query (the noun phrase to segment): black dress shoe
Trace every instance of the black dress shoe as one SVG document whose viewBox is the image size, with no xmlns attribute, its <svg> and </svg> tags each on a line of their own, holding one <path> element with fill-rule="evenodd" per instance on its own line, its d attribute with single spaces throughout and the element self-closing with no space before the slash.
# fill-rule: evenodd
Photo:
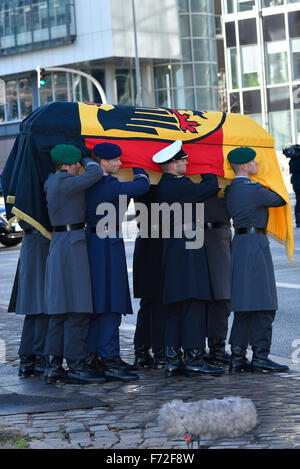
<svg viewBox="0 0 300 469">
<path fill-rule="evenodd" d="M 98 370 L 94 370 L 87 367 L 85 360 L 81 359 L 73 360 L 75 359 L 67 359 L 68 368 L 69 368 L 66 382 L 69 384 L 101 384 L 107 381 L 105 378 L 104 373 L 99 373 Z"/>
<path fill-rule="evenodd" d="M 103 364 L 101 360 L 96 354 L 90 353 L 87 356 L 86 362 L 86 366 L 87 370 L 91 371 L 101 376 L 104 376 L 104 368 Z"/>
<path fill-rule="evenodd" d="M 165 351 L 166 357 L 165 376 L 168 377 L 173 377 L 178 375 L 182 373 L 182 357 L 181 348 L 179 347 L 170 346 L 166 346 Z"/>
<path fill-rule="evenodd" d="M 199 374 L 220 375 L 224 373 L 223 368 L 211 365 L 204 360 L 203 355 L 203 349 L 184 349 L 184 361 L 185 365 L 184 374 L 187 376 L 191 376 Z"/>
<path fill-rule="evenodd" d="M 116 368 L 125 370 L 130 371 L 136 371 L 139 369 L 138 368 L 134 363 L 133 365 L 126 362 L 121 359 L 120 356 L 116 356 L 112 357 L 108 357 L 104 359 L 102 358 L 100 359 L 103 365 L 105 366 L 105 363 L 108 362 L 112 365 L 113 364 Z"/>
<path fill-rule="evenodd" d="M 62 366 L 63 362 L 63 357 L 61 357 L 49 355 L 46 359 L 45 382 L 47 384 L 54 384 L 59 381 L 64 381 L 67 379 L 68 373 L 66 369 Z"/>
<path fill-rule="evenodd" d="M 211 363 L 230 364 L 230 354 L 226 352 L 225 347 L 225 340 L 221 339 L 208 339 L 209 353 L 207 359 L 208 362 Z"/>
<path fill-rule="evenodd" d="M 151 354 L 148 346 L 135 346 L 135 359 L 134 364 L 137 368 L 152 367 L 153 363 L 153 358 Z"/>
<path fill-rule="evenodd" d="M 104 375 L 100 375 L 97 371 L 95 372 L 85 368 L 86 369 L 79 370 L 69 369 L 65 383 L 70 384 L 101 384 L 106 382 L 106 379 Z"/>
<path fill-rule="evenodd" d="M 102 358 L 101 360 L 103 364 L 104 368 L 104 376 L 109 380 L 117 380 L 125 382 L 131 381 L 139 379 L 139 376 L 131 371 L 132 370 L 125 365 L 124 367 L 124 363 L 119 357 L 110 357 L 108 358 Z M 119 360 L 117 359 L 115 358 L 119 358 Z"/>
<path fill-rule="evenodd" d="M 27 378 L 34 375 L 36 360 L 36 359 L 35 355 L 20 355 L 20 363 L 19 367 L 18 376 L 21 378 Z"/>
<path fill-rule="evenodd" d="M 289 371 L 289 367 L 288 366 L 279 364 L 269 359 L 268 356 L 269 352 L 267 350 L 257 349 L 253 349 L 253 354 L 251 363 L 251 367 L 253 371 L 259 371 L 280 372 L 284 372 Z"/>
<path fill-rule="evenodd" d="M 165 348 L 160 348 L 162 349 L 155 349 L 153 350 L 154 354 L 153 359 L 153 368 L 156 369 L 160 369 L 165 368 L 166 364 L 166 355 Z"/>
<path fill-rule="evenodd" d="M 36 361 L 34 371 L 34 376 L 40 376 L 45 374 L 46 366 L 46 356 L 41 355 L 37 355 L 36 357 Z"/>
<path fill-rule="evenodd" d="M 251 366 L 251 362 L 247 359 L 246 355 L 247 353 L 247 349 L 246 347 L 242 347 L 238 345 L 233 345 L 232 344 L 231 349 L 232 355 L 231 353 L 229 368 L 229 372 L 237 372 L 250 371 L 252 370 Z"/>
</svg>

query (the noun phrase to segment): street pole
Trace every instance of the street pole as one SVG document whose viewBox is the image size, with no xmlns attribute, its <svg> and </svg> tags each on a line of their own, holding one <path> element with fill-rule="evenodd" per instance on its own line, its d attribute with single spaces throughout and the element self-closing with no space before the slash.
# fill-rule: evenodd
<svg viewBox="0 0 300 469">
<path fill-rule="evenodd" d="M 49 67 L 45 68 L 45 66 L 43 69 L 48 72 L 66 72 L 79 75 L 84 77 L 91 81 L 94 84 L 98 91 L 102 101 L 102 104 L 107 104 L 107 101 L 105 93 L 102 87 L 98 81 L 92 76 L 80 70 L 61 67 Z M 38 66 L 36 69 L 38 76 L 38 87 L 39 85 L 40 72 L 41 68 Z"/>
<path fill-rule="evenodd" d="M 142 106 L 141 89 L 140 75 L 139 60 L 138 55 L 137 34 L 136 26 L 135 7 L 135 0 L 132 0 L 132 5 L 133 23 L 134 35 L 135 55 L 135 68 L 136 84 L 137 94 L 136 99 L 136 103 L 138 106 Z"/>
</svg>

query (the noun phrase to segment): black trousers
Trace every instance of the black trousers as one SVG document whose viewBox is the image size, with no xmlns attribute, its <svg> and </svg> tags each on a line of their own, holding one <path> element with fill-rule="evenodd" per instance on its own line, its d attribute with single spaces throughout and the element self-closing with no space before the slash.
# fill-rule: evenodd
<svg viewBox="0 0 300 469">
<path fill-rule="evenodd" d="M 226 339 L 228 331 L 228 320 L 230 313 L 230 300 L 214 300 L 207 303 L 207 337 L 213 339 Z"/>
<path fill-rule="evenodd" d="M 141 299 L 140 304 L 140 308 L 137 315 L 137 320 L 134 338 L 134 346 L 151 346 L 153 351 L 158 350 L 164 347 L 165 322 L 168 306 L 163 304 L 158 299 Z"/>
<path fill-rule="evenodd" d="M 230 335 L 229 344 L 238 345 L 242 347 L 247 347 L 249 344 L 253 347 L 270 351 L 272 338 L 272 324 L 275 318 L 276 311 L 269 311 L 265 310 L 265 311 L 234 312 L 234 318 Z"/>
<path fill-rule="evenodd" d="M 87 313 L 64 313 L 66 314 L 49 315 L 49 324 L 45 347 L 45 354 L 62 357 L 72 360 L 82 360 L 86 358 L 87 352 L 87 341 L 90 315 Z"/>
<path fill-rule="evenodd" d="M 198 348 L 205 348 L 206 324 L 206 302 L 198 299 L 189 299 L 185 301 L 169 304 L 167 306 L 165 329 L 165 345 L 167 346 L 182 347 L 183 349 Z"/>
<path fill-rule="evenodd" d="M 48 320 L 49 316 L 45 314 L 27 314 L 24 319 L 22 332 L 19 350 L 19 355 L 44 355 L 45 340 L 46 338 L 48 327 Z"/>
</svg>

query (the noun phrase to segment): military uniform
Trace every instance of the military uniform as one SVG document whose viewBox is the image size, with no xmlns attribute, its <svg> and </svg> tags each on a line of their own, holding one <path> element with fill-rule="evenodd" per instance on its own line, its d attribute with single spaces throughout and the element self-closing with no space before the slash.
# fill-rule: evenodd
<svg viewBox="0 0 300 469">
<path fill-rule="evenodd" d="M 205 248 L 195 249 L 186 249 L 185 243 L 189 240 L 183 234 L 182 238 L 176 238 L 171 234 L 170 239 L 164 239 L 163 258 L 162 302 L 168 305 L 165 326 L 165 339 L 167 366 L 166 371 L 167 377 L 180 372 L 180 348 L 184 349 L 185 374 L 200 373 L 218 373 L 222 370 L 205 365 L 203 359 L 203 350 L 205 346 L 206 326 L 206 302 L 211 299 L 211 289 Z M 183 209 L 183 204 L 200 202 L 213 195 L 218 191 L 217 180 L 214 175 L 203 175 L 202 183 L 196 184 L 186 177 L 179 178 L 169 173 L 164 173 L 157 187 L 157 202 L 166 202 L 171 205 L 175 202 L 179 202 Z M 193 218 L 192 226 L 196 228 L 196 219 Z"/>
<path fill-rule="evenodd" d="M 117 220 L 119 220 L 119 195 L 134 196 L 147 190 L 149 186 L 148 177 L 137 177 L 133 182 L 119 182 L 113 175 L 106 175 L 102 180 L 87 191 L 87 236 L 88 250 L 91 269 L 94 309 L 95 316 L 91 319 L 91 324 L 89 338 L 89 352 L 93 352 L 104 358 L 119 355 L 119 347 L 118 332 L 115 338 L 108 347 L 106 339 L 101 337 L 102 327 L 94 325 L 101 320 L 101 316 L 108 316 L 105 320 L 109 320 L 109 316 L 117 315 L 117 322 L 116 329 L 117 331 L 122 314 L 133 314 L 129 289 L 125 249 L 123 239 L 120 235 L 121 226 L 118 226 L 114 237 L 108 236 L 102 240 L 93 229 L 102 217 L 96 214 L 96 207 L 103 202 L 109 202 L 114 206 Z M 140 172 L 136 171 L 136 175 L 145 173 L 141 169 Z"/>
<path fill-rule="evenodd" d="M 45 361 L 44 348 L 48 325 L 48 315 L 44 314 L 44 286 L 46 263 L 50 241 L 39 233 L 40 232 L 24 221 L 20 221 L 19 223 L 24 232 L 16 277 L 17 286 L 14 312 L 15 310 L 16 314 L 25 315 L 22 332 L 19 350 L 20 362 L 19 376 L 24 377 L 42 374 L 45 370 Z"/>
<path fill-rule="evenodd" d="M 164 323 L 166 307 L 161 301 L 163 239 L 151 237 L 151 203 L 155 202 L 155 194 L 156 186 L 151 186 L 150 191 L 142 197 L 135 198 L 135 202 L 144 204 L 148 210 L 148 237 L 144 238 L 140 236 L 136 237 L 133 259 L 133 290 L 135 298 L 141 298 L 139 310 L 137 316 L 136 328 L 134 338 L 136 362 L 139 366 L 152 366 L 155 368 L 159 368 L 163 366 L 165 362 L 164 351 L 164 336 L 165 328 Z M 148 351 L 152 346 L 153 358 Z"/>
<path fill-rule="evenodd" d="M 216 195 L 204 201 L 204 242 L 208 263 L 210 282 L 211 280 L 212 298 L 207 304 L 207 329 L 208 345 L 210 350 L 209 357 L 212 360 L 218 360 L 225 363 L 229 362 L 229 356 L 225 351 L 225 340 L 227 336 L 228 326 L 228 319 L 230 312 L 230 306 L 231 284 L 230 280 L 231 240 L 232 236 L 231 229 L 230 216 L 227 210 L 226 203 L 224 197 L 219 197 Z"/>
<path fill-rule="evenodd" d="M 50 371 L 52 366 L 59 371 L 62 357 L 66 358 L 69 369 L 68 379 L 80 382 L 89 378 L 84 369 L 87 352 L 87 339 L 89 323 L 89 317 L 93 310 L 90 270 L 87 251 L 85 230 L 85 190 L 104 176 L 101 168 L 87 157 L 81 161 L 86 171 L 78 176 L 74 176 L 65 170 L 50 174 L 44 185 L 48 207 L 49 216 L 53 229 L 46 269 L 45 288 L 45 304 L 46 312 L 50 317 L 46 345 L 46 352 L 52 361 L 49 365 Z"/>
<path fill-rule="evenodd" d="M 253 182 L 246 176 L 237 176 L 226 191 L 226 201 L 228 210 L 232 218 L 235 231 L 232 246 L 231 279 L 232 283 L 231 294 L 231 308 L 234 313 L 234 319 L 229 341 L 231 345 L 232 353 L 231 369 L 239 371 L 250 367 L 245 357 L 248 344 L 251 344 L 253 352 L 252 369 L 268 369 L 272 371 L 283 371 L 288 368 L 270 361 L 268 355 L 270 351 L 272 334 L 272 325 L 278 305 L 274 269 L 268 239 L 265 232 L 268 221 L 268 207 L 280 207 L 286 203 L 278 194 L 266 188 L 258 182 Z M 247 151 L 247 147 L 242 152 L 243 159 Z M 255 151 L 253 156 L 247 161 L 252 161 L 255 155 Z"/>
<path fill-rule="evenodd" d="M 120 211 L 119 196 L 133 197 L 149 191 L 149 180 L 147 175 L 142 169 L 134 168 L 134 180 L 130 182 L 121 182 L 111 174 L 105 175 L 101 181 L 88 189 L 86 196 L 87 208 L 87 241 L 92 281 L 93 303 L 93 314 L 90 320 L 88 340 L 88 348 L 89 354 L 100 357 L 103 365 L 105 376 L 114 379 L 128 380 L 132 378 L 137 379 L 137 375 L 130 376 L 130 365 L 126 365 L 120 358 L 119 330 L 122 314 L 132 314 L 132 308 L 128 280 L 125 248 L 119 224 Z M 116 217 L 115 232 L 107 233 L 107 237 L 99 237 L 96 231 L 98 224 L 105 215 L 96 215 L 97 207 L 104 203 L 110 203 Z M 120 148 L 116 145 L 104 143 L 97 145 L 94 150 L 97 157 L 107 159 L 119 158 Z"/>
</svg>

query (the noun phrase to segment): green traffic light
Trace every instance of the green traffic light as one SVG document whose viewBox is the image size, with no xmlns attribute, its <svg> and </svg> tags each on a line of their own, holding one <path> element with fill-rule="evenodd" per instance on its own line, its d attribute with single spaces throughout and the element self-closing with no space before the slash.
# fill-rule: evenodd
<svg viewBox="0 0 300 469">
<path fill-rule="evenodd" d="M 46 81 L 43 79 L 40 80 L 40 85 L 42 86 L 46 85 Z"/>
</svg>

